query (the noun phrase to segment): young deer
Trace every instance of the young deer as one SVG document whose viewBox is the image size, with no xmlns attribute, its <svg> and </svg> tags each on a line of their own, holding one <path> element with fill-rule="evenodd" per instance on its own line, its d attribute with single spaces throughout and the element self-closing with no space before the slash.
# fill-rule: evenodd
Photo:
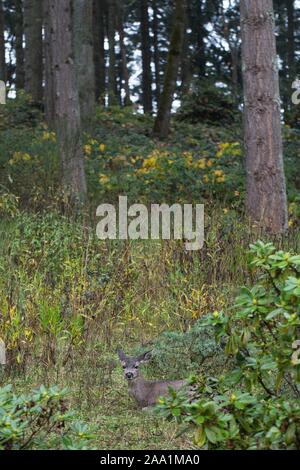
<svg viewBox="0 0 300 470">
<path fill-rule="evenodd" d="M 170 387 L 176 390 L 178 390 L 188 384 L 185 380 L 167 381 L 148 381 L 143 378 L 139 371 L 139 366 L 151 358 L 151 352 L 147 352 L 136 357 L 129 357 L 120 349 L 117 350 L 124 372 L 124 376 L 128 383 L 129 393 L 137 402 L 141 408 L 147 408 L 156 404 L 159 397 L 168 395 Z"/>
</svg>

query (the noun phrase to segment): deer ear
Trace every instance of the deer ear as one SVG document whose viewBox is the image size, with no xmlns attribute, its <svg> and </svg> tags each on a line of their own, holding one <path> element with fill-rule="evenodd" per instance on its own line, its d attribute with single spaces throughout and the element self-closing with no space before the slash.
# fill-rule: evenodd
<svg viewBox="0 0 300 470">
<path fill-rule="evenodd" d="M 123 361 L 127 360 L 126 359 L 126 356 L 124 352 L 121 348 L 118 348 L 116 351 L 118 355 L 120 360 Z"/>
<path fill-rule="evenodd" d="M 146 352 L 139 356 L 139 362 L 144 363 L 142 362 L 146 362 L 150 360 L 152 356 L 152 351 L 147 351 L 149 352 Z"/>
</svg>

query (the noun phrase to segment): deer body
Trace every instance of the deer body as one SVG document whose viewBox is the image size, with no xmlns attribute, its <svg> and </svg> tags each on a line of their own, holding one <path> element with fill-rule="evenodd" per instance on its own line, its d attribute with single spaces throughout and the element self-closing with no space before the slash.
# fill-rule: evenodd
<svg viewBox="0 0 300 470">
<path fill-rule="evenodd" d="M 147 408 L 156 404 L 159 397 L 168 395 L 170 388 L 178 390 L 188 384 L 185 380 L 165 381 L 148 381 L 143 378 L 139 371 L 140 364 L 150 359 L 150 352 L 137 357 L 129 357 L 124 354 L 122 350 L 119 350 L 118 353 L 124 370 L 124 374 L 127 381 L 130 395 L 133 397 L 141 408 Z"/>
<path fill-rule="evenodd" d="M 147 381 L 140 375 L 136 380 L 132 380 L 128 385 L 130 395 L 135 399 L 140 407 L 144 408 L 155 405 L 159 397 L 168 395 L 170 387 L 176 390 L 178 390 L 183 387 L 187 383 L 183 380 L 173 381 Z"/>
</svg>

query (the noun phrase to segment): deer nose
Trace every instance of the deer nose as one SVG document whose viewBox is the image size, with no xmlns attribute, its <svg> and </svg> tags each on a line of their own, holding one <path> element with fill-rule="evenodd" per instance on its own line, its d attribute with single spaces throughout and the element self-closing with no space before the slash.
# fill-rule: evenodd
<svg viewBox="0 0 300 470">
<path fill-rule="evenodd" d="M 133 378 L 133 373 L 131 372 L 127 372 L 126 374 L 126 378 L 131 379 Z"/>
</svg>

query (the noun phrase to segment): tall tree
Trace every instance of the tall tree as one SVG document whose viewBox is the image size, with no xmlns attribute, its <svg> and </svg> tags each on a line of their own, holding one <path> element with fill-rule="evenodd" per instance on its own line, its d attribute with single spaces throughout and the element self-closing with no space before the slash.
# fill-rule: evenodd
<svg viewBox="0 0 300 470">
<path fill-rule="evenodd" d="M 44 0 L 43 3 L 44 29 L 44 46 L 45 68 L 45 90 L 44 94 L 45 114 L 46 122 L 51 129 L 55 129 L 55 111 L 54 106 L 55 102 L 54 89 L 54 83 L 52 55 L 51 39 L 50 18 L 50 10 L 49 12 L 50 5 L 48 0 Z"/>
<path fill-rule="evenodd" d="M 153 108 L 152 99 L 152 81 L 151 58 L 151 49 L 150 30 L 149 11 L 149 7 L 148 0 L 140 0 L 141 16 L 141 37 L 142 59 L 142 83 L 143 97 L 142 99 L 144 111 L 146 113 L 152 113 Z"/>
<path fill-rule="evenodd" d="M 159 40 L 159 27 L 158 8 L 158 4 L 157 0 L 153 0 L 152 4 L 153 14 L 152 26 L 153 36 L 153 55 L 155 71 L 155 94 L 157 106 L 159 105 L 160 96 L 161 90 L 160 67 L 160 63 Z"/>
<path fill-rule="evenodd" d="M 287 11 L 288 27 L 287 35 L 288 43 L 288 59 L 289 77 L 290 81 L 294 80 L 293 76 L 295 65 L 295 0 L 286 0 Z"/>
<path fill-rule="evenodd" d="M 206 1 L 205 3 L 203 0 L 197 0 L 193 10 L 195 15 L 192 15 L 194 21 L 191 21 L 191 27 L 194 32 L 196 40 L 197 48 L 196 46 L 195 63 L 196 69 L 200 77 L 203 77 L 205 74 L 206 62 L 206 58 L 205 39 L 207 34 L 206 30 L 204 26 L 205 22 L 205 12 L 204 10 Z"/>
<path fill-rule="evenodd" d="M 30 94 L 34 102 L 41 103 L 43 98 L 43 41 L 42 37 L 43 15 L 43 3 L 39 0 L 24 0 L 24 23 L 25 45 L 25 91 Z"/>
<path fill-rule="evenodd" d="M 5 53 L 5 48 L 4 27 L 4 21 L 3 4 L 3 0 L 0 0 L 0 80 L 5 81 L 6 81 L 6 72 Z"/>
<path fill-rule="evenodd" d="M 49 18 L 50 40 L 52 67 L 52 75 L 54 82 L 54 97 L 55 121 L 58 143 L 61 157 L 62 167 L 63 184 L 67 195 L 72 205 L 77 205 L 83 202 L 86 194 L 86 185 L 84 169 L 84 162 L 81 138 L 81 129 L 79 96 L 76 84 L 76 69 L 73 58 L 72 27 L 72 0 L 47 0 L 49 3 Z"/>
<path fill-rule="evenodd" d="M 15 44 L 16 66 L 16 77 L 15 82 L 17 90 L 24 89 L 25 85 L 24 55 L 23 40 L 24 35 L 23 22 L 23 7 L 22 0 L 14 0 L 15 20 Z"/>
<path fill-rule="evenodd" d="M 125 40 L 124 21 L 124 8 L 121 0 L 117 0 L 117 8 L 118 12 L 117 19 L 117 28 L 119 35 L 120 54 L 121 62 L 121 81 L 124 82 L 120 84 L 124 86 L 124 91 L 125 95 L 124 100 L 124 105 L 127 106 L 131 104 L 130 92 L 129 81 L 129 73 L 127 61 L 127 56 Z"/>
<path fill-rule="evenodd" d="M 109 53 L 109 57 L 108 80 L 108 102 L 110 106 L 117 104 L 117 93 L 116 60 L 116 10 L 117 12 L 116 4 L 116 0 L 110 0 L 108 3 L 108 31 Z"/>
<path fill-rule="evenodd" d="M 164 87 L 161 96 L 157 117 L 154 126 L 154 134 L 161 138 L 167 137 L 170 125 L 171 112 L 175 90 L 176 90 L 178 73 L 181 59 L 184 37 L 186 14 L 186 0 L 175 0 L 174 22 L 170 46 L 167 65 L 165 73 Z"/>
<path fill-rule="evenodd" d="M 194 71 L 193 65 L 195 65 L 193 62 L 193 55 L 191 51 L 193 50 L 191 41 L 192 37 L 192 10 L 193 8 L 191 3 L 187 1 L 186 20 L 186 26 L 184 36 L 182 49 L 181 68 L 181 93 L 183 96 L 188 93 L 190 89 Z"/>
<path fill-rule="evenodd" d="M 73 24 L 74 46 L 76 69 L 76 75 L 79 94 L 81 118 L 83 126 L 88 126 L 94 112 L 95 100 L 95 80 L 94 61 L 93 38 L 93 2 L 90 0 L 73 0 Z"/>
<path fill-rule="evenodd" d="M 244 99 L 245 103 L 244 116 L 247 181 L 247 210 L 250 217 L 263 228 L 274 233 L 284 232 L 287 228 L 287 203 L 283 161 L 283 152 L 281 130 L 280 99 L 276 49 L 273 4 L 272 0 L 241 0 L 240 6 L 241 16 L 242 50 L 244 90 Z"/>
<path fill-rule="evenodd" d="M 105 104 L 106 73 L 105 58 L 105 32 L 106 4 L 105 0 L 93 0 L 93 29 L 94 51 L 94 58 L 95 80 L 95 94 L 96 100 L 102 102 L 100 103 Z"/>
</svg>

